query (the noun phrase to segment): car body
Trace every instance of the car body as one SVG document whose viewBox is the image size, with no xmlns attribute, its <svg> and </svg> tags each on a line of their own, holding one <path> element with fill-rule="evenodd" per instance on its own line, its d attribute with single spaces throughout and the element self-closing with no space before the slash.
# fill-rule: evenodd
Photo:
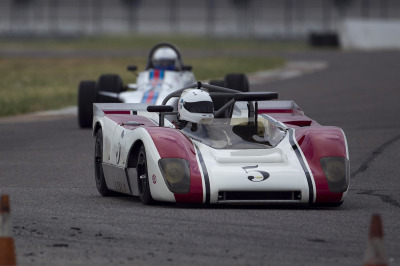
<svg viewBox="0 0 400 266">
<path fill-rule="evenodd" d="M 104 197 L 117 192 L 138 196 L 145 205 L 160 201 L 182 203 L 229 204 L 318 204 L 338 207 L 343 202 L 348 190 L 350 176 L 348 147 L 344 133 L 340 128 L 321 125 L 304 115 L 303 111 L 292 101 L 277 101 L 277 93 L 265 92 L 242 92 L 205 84 L 198 83 L 188 87 L 207 89 L 209 93 L 225 97 L 227 104 L 215 111 L 213 124 L 191 124 L 180 129 L 176 127 L 177 102 L 183 89 L 176 91 L 165 98 L 162 105 L 151 106 L 147 103 L 129 104 L 94 104 L 93 133 L 96 139 L 95 158 L 96 186 Z"/>
<path fill-rule="evenodd" d="M 136 83 L 128 84 L 124 85 L 120 76 L 116 74 L 102 74 L 97 81 L 85 80 L 80 82 L 78 89 L 78 119 L 79 125 L 83 128 L 90 127 L 92 123 L 93 112 L 92 103 L 147 103 L 155 105 L 159 105 L 168 94 L 196 82 L 191 66 L 184 64 L 180 51 L 176 46 L 170 43 L 163 42 L 154 46 L 149 52 L 146 69 L 137 74 Z M 159 69 L 155 68 L 152 60 L 155 54 L 158 50 L 164 48 L 172 49 L 177 56 L 176 65 L 175 69 Z M 225 84 L 231 88 L 243 91 L 248 91 L 248 84 L 247 77 L 243 74 L 238 74 L 232 73 L 226 75 L 224 80 L 213 80 L 221 84 Z M 137 66 L 128 66 L 127 70 L 134 72 L 137 70 Z"/>
</svg>

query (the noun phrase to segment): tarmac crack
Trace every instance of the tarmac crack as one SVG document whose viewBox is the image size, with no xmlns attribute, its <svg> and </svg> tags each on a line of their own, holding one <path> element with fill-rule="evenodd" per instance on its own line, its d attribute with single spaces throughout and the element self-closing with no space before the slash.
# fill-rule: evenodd
<svg viewBox="0 0 400 266">
<path fill-rule="evenodd" d="M 399 135 L 387 141 L 381 145 L 371 153 L 371 154 L 361 165 L 357 170 L 351 173 L 351 177 L 354 178 L 358 175 L 366 171 L 371 163 L 381 154 L 382 154 L 387 147 L 391 145 L 395 142 L 400 140 L 400 135 Z"/>
<path fill-rule="evenodd" d="M 359 192 L 355 194 L 362 195 L 375 196 L 377 197 L 385 203 L 389 204 L 395 207 L 400 208 L 400 203 L 394 199 L 390 196 L 388 195 L 375 193 L 377 192 L 373 190 L 366 190 L 361 192 Z"/>
</svg>

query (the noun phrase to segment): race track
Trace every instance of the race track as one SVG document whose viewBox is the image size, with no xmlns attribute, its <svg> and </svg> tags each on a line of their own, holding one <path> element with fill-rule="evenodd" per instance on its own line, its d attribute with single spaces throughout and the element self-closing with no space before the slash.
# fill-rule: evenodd
<svg viewBox="0 0 400 266">
<path fill-rule="evenodd" d="M 24 122 L 0 122 L 0 194 L 10 194 L 12 223 L 18 263 L 22 265 L 252 265 L 362 265 L 371 215 L 375 213 L 381 214 L 384 226 L 386 248 L 391 265 L 400 265 L 400 81 L 400 52 L 341 52 L 323 51 L 282 53 L 289 60 L 327 61 L 328 67 L 324 70 L 296 78 L 253 86 L 252 90 L 278 91 L 281 99 L 294 99 L 306 114 L 322 124 L 342 127 L 347 135 L 350 152 L 352 178 L 350 191 L 343 205 L 337 208 L 282 207 L 270 206 L 188 206 L 164 204 L 153 206 L 143 206 L 137 197 L 102 198 L 97 192 L 94 181 L 93 158 L 94 141 L 89 130 L 78 129 L 76 117 Z"/>
</svg>

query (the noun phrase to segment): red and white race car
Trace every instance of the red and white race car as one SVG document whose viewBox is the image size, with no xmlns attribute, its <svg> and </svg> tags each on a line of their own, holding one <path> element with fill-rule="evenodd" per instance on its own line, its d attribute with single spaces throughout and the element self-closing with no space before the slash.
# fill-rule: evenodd
<svg viewBox="0 0 400 266">
<path fill-rule="evenodd" d="M 109 196 L 117 192 L 138 196 L 144 204 L 150 204 L 160 201 L 182 203 L 231 204 L 317 204 L 329 206 L 340 206 L 348 191 L 350 172 L 348 147 L 344 133 L 340 128 L 321 125 L 304 115 L 303 111 L 292 101 L 278 101 L 276 92 L 242 92 L 199 82 L 166 96 L 161 105 L 151 105 L 147 103 L 125 104 L 94 104 L 93 133 L 95 139 L 95 178 L 98 191 L 102 196 Z M 215 101 L 219 102 L 216 108 Z"/>
<path fill-rule="evenodd" d="M 93 109 L 92 107 L 93 103 L 137 103 L 160 104 L 166 96 L 172 92 L 196 82 L 195 76 L 192 71 L 192 67 L 184 64 L 179 49 L 172 44 L 163 42 L 156 45 L 150 51 L 145 71 L 139 72 L 135 84 L 130 84 L 124 85 L 120 76 L 116 74 L 104 74 L 100 76 L 97 82 L 89 80 L 81 81 L 78 88 L 78 120 L 80 127 L 84 128 L 92 126 Z M 247 77 L 243 74 L 230 73 L 226 75 L 224 80 L 214 80 L 210 83 L 221 85 L 242 91 L 249 91 L 249 87 Z M 128 71 L 137 71 L 137 66 L 127 66 Z"/>
</svg>

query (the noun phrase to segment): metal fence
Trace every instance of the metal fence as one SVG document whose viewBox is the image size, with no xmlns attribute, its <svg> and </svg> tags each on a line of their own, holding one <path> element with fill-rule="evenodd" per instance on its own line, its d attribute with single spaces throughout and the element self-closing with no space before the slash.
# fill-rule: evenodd
<svg viewBox="0 0 400 266">
<path fill-rule="evenodd" d="M 149 33 L 159 34 L 163 33 L 217 36 L 261 37 L 270 38 L 304 38 L 311 32 L 324 32 L 335 31 L 343 18 L 390 19 L 400 19 L 400 0 L 394 0 L 67 0 L 0 0 L 0 35 L 87 35 L 110 34 Z"/>
</svg>

